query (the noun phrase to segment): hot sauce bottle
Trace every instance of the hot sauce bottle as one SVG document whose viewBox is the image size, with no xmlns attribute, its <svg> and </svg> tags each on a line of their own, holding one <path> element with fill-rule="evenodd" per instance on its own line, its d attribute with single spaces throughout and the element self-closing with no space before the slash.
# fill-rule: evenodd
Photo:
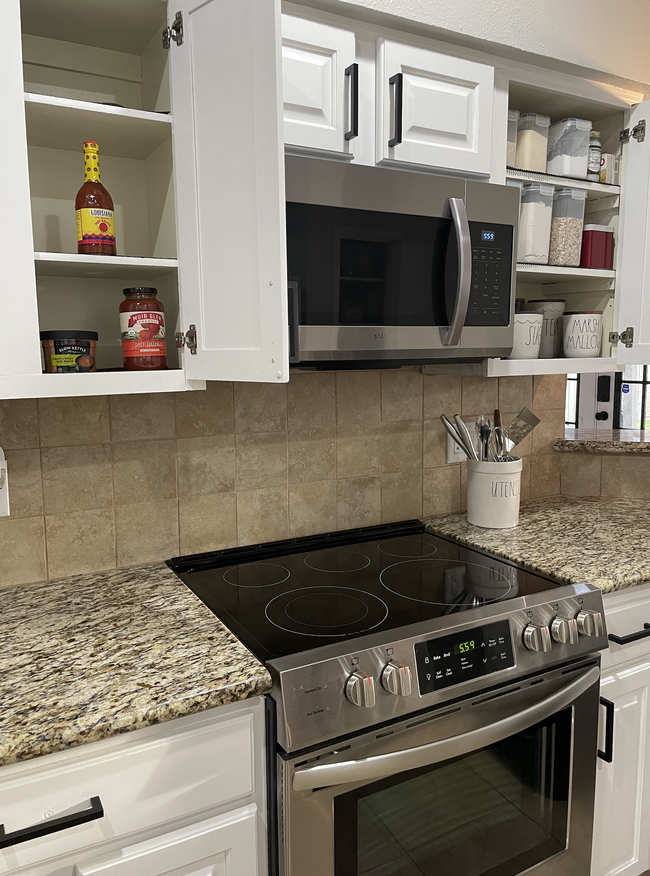
<svg viewBox="0 0 650 876">
<path fill-rule="evenodd" d="M 116 247 L 114 221 L 114 207 L 112 198 L 100 180 L 98 153 L 98 143 L 91 141 L 83 143 L 84 154 L 85 181 L 77 194 L 75 202 L 78 248 L 79 253 L 88 254 L 116 255 Z"/>
<path fill-rule="evenodd" d="M 156 299 L 157 289 L 149 287 L 133 287 L 122 290 L 126 298 L 120 305 L 120 325 L 124 365 L 125 370 L 161 370 L 167 368 L 164 311 L 164 306 Z"/>
</svg>

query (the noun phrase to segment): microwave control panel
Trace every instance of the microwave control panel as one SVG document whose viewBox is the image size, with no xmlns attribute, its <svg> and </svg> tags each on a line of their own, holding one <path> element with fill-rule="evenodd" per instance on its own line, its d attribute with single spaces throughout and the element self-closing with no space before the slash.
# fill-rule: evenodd
<svg viewBox="0 0 650 876">
<path fill-rule="evenodd" d="M 465 322 L 466 326 L 508 326 L 510 319 L 511 277 L 512 265 L 513 227 L 508 225 L 469 222 L 472 253 L 472 274 L 469 306 Z"/>
</svg>

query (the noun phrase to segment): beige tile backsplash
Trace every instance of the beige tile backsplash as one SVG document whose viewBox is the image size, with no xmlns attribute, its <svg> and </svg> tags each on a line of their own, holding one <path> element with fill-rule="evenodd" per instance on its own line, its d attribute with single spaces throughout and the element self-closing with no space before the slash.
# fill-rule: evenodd
<svg viewBox="0 0 650 876">
<path fill-rule="evenodd" d="M 644 455 L 606 453 L 608 454 L 580 452 L 562 452 L 555 454 L 560 458 L 561 472 L 561 491 L 563 495 L 580 497 L 599 496 L 606 498 L 627 498 L 650 499 L 650 459 Z"/>
<path fill-rule="evenodd" d="M 446 434 L 438 419 L 441 413 L 488 414 L 499 404 L 508 423 L 525 404 L 543 421 L 520 448 L 524 461 L 522 496 L 542 497 L 560 494 L 560 488 L 583 490 L 584 477 L 564 469 L 582 455 L 552 453 L 552 443 L 563 435 L 565 379 L 560 376 L 489 379 L 423 375 L 411 370 L 293 374 L 289 385 L 209 383 L 206 392 L 66 399 L 0 401 L 0 443 L 8 457 L 12 517 L 0 519 L 0 587 L 166 559 L 175 555 L 461 510 L 466 492 L 465 466 L 446 464 Z M 608 495 L 650 495 L 650 479 L 639 459 L 601 458 L 580 464 Z"/>
</svg>

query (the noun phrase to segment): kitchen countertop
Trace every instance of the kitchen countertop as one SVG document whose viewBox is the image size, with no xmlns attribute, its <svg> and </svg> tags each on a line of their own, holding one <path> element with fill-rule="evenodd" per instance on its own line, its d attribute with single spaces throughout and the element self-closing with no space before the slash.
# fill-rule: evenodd
<svg viewBox="0 0 650 876">
<path fill-rule="evenodd" d="M 428 518 L 423 521 L 432 532 L 448 536 L 464 544 L 486 550 L 505 558 L 522 564 L 532 570 L 568 583 L 589 583 L 608 593 L 650 581 L 650 501 L 635 499 L 553 497 L 522 502 L 519 525 L 512 529 L 484 529 L 468 524 L 465 512 Z"/>
<path fill-rule="evenodd" d="M 0 609 L 3 624 L 2 673 L 0 680 L 0 765 L 9 764 L 119 734 L 267 692 L 272 684 L 267 671 L 165 564 L 156 564 L 139 568 L 77 576 L 53 582 L 0 590 Z"/>
<path fill-rule="evenodd" d="M 563 452 L 576 452 L 624 454 L 650 454 L 650 436 L 645 431 L 637 430 L 592 430 L 566 429 L 565 438 L 556 442 L 553 450 Z"/>
</svg>

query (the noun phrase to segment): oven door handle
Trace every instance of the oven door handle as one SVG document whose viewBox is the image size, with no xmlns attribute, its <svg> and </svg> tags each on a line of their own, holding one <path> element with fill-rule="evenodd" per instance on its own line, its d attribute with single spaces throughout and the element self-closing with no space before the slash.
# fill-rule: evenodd
<svg viewBox="0 0 650 876">
<path fill-rule="evenodd" d="M 458 279 L 455 305 L 449 328 L 443 339 L 444 346 L 454 346 L 458 345 L 465 322 L 469 305 L 471 289 L 472 269 L 472 251 L 470 229 L 464 201 L 460 198 L 449 198 L 448 202 L 452 220 L 456 235 L 458 251 Z"/>
<path fill-rule="evenodd" d="M 461 756 L 495 743 L 526 729 L 569 706 L 578 697 L 599 681 L 600 672 L 598 667 L 592 667 L 578 678 L 547 698 L 507 718 L 469 732 L 410 749 L 370 757 L 363 759 L 315 766 L 295 771 L 292 783 L 294 791 L 301 791 L 384 778 L 406 771 L 423 767 Z"/>
</svg>

